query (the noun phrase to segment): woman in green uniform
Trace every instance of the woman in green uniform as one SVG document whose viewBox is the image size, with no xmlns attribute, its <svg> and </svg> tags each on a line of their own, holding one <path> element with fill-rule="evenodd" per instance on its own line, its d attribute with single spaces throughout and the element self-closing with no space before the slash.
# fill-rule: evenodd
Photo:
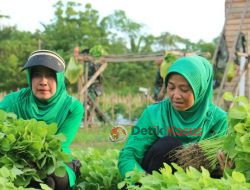
<svg viewBox="0 0 250 190">
<path fill-rule="evenodd" d="M 8 112 L 13 112 L 20 118 L 27 119 L 31 119 L 33 118 L 39 121 L 44 121 L 48 124 L 56 122 L 58 126 L 57 133 L 61 133 L 65 135 L 66 139 L 62 144 L 62 151 L 68 154 L 71 154 L 69 146 L 73 140 L 80 125 L 84 111 L 82 104 L 76 99 L 68 94 L 64 82 L 64 74 L 65 64 L 63 59 L 59 55 L 54 52 L 46 50 L 39 50 L 32 53 L 27 62 L 22 69 L 27 71 L 28 87 L 6 95 L 0 103 L 0 108 Z M 73 164 L 69 164 L 71 167 L 66 166 L 67 175 L 61 178 L 56 176 L 48 178 L 48 184 L 55 189 L 67 189 L 74 185 L 76 177 L 75 172 L 71 169 Z"/>
<path fill-rule="evenodd" d="M 227 129 L 227 116 L 224 111 L 212 103 L 213 87 L 213 73 L 212 66 L 205 58 L 198 56 L 191 56 L 178 59 L 170 66 L 165 81 L 168 98 L 160 102 L 148 106 L 144 111 L 136 124 L 133 128 L 129 137 L 124 147 L 120 153 L 118 165 L 121 176 L 124 177 L 127 172 L 131 171 L 135 168 L 151 174 L 153 170 L 157 170 L 163 166 L 163 162 L 170 162 L 170 159 L 164 156 L 176 147 L 190 143 L 195 143 L 199 141 L 216 135 L 220 136 L 225 134 Z"/>
</svg>

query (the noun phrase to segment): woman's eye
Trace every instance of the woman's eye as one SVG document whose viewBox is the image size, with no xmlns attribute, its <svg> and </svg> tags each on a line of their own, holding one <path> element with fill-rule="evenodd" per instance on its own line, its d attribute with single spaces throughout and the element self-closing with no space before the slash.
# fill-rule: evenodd
<svg viewBox="0 0 250 190">
<path fill-rule="evenodd" d="M 40 77 L 43 76 L 39 73 L 34 73 L 33 72 L 32 77 Z"/>
<path fill-rule="evenodd" d="M 49 77 L 54 77 L 54 74 L 52 73 L 50 73 L 45 76 Z"/>
<path fill-rule="evenodd" d="M 188 92 L 190 90 L 188 89 L 180 89 L 184 92 Z"/>
</svg>

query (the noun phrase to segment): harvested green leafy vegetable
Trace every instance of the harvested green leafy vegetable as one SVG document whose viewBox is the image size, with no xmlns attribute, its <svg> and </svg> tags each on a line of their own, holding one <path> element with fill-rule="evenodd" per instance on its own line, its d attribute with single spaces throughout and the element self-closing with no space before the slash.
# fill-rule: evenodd
<svg viewBox="0 0 250 190">
<path fill-rule="evenodd" d="M 25 187 L 29 185 L 31 181 L 41 182 L 47 176 L 55 172 L 56 175 L 60 176 L 64 176 L 66 173 L 63 164 L 70 161 L 69 156 L 61 151 L 61 142 L 65 139 L 64 135 L 60 134 L 56 135 L 57 129 L 57 124 L 52 124 L 48 125 L 42 121 L 37 121 L 33 119 L 29 120 L 17 119 L 16 115 L 12 113 L 7 113 L 1 110 L 0 111 L 0 168 L 4 166 L 10 170 L 14 171 L 16 177 L 13 182 L 17 187 L 21 186 Z"/>
<path fill-rule="evenodd" d="M 106 54 L 106 52 L 104 48 L 100 45 L 96 45 L 90 49 L 90 55 L 96 58 L 100 58 L 101 56 Z"/>
</svg>

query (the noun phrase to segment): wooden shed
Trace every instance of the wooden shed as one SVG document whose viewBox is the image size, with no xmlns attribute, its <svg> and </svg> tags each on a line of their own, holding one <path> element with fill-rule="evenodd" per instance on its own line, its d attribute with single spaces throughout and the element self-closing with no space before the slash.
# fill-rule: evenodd
<svg viewBox="0 0 250 190">
<path fill-rule="evenodd" d="M 235 45 L 235 40 L 237 44 L 237 42 L 239 37 L 241 37 L 240 34 L 243 34 L 246 40 L 248 40 L 248 43 L 246 43 L 246 51 L 249 55 L 250 51 L 250 1 L 248 0 L 226 0 L 225 3 L 225 30 L 224 32 L 228 50 L 229 53 L 234 53 Z"/>
<path fill-rule="evenodd" d="M 222 62 L 224 62 L 224 73 L 217 96 L 216 103 L 218 105 L 220 105 L 221 99 L 223 92 L 227 91 L 231 91 L 235 95 L 243 95 L 250 99 L 250 69 L 249 65 L 250 45 L 250 0 L 225 0 L 225 21 L 223 29 L 221 34 L 220 41 L 215 53 L 214 57 L 214 61 L 217 63 L 219 59 L 219 56 L 222 56 Z M 235 76 L 231 82 L 227 81 L 227 74 L 230 62 L 235 64 L 236 68 L 236 72 Z"/>
</svg>

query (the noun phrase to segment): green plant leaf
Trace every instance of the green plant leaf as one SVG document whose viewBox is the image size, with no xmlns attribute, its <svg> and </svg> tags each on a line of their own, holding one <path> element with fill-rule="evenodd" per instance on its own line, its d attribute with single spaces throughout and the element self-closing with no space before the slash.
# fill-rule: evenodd
<svg viewBox="0 0 250 190">
<path fill-rule="evenodd" d="M 56 134 L 58 127 L 57 129 L 57 124 L 55 123 L 51 123 L 53 124 L 48 125 L 48 135 L 52 135 Z"/>
<path fill-rule="evenodd" d="M 230 134 L 224 139 L 223 148 L 225 152 L 226 150 L 226 152 L 230 158 L 236 157 L 234 156 L 238 153 L 235 151 L 235 136 L 234 134 Z"/>
<path fill-rule="evenodd" d="M 41 183 L 40 182 L 40 186 L 42 190 L 52 190 L 48 185 Z"/>
<path fill-rule="evenodd" d="M 234 101 L 237 102 L 241 103 L 242 104 L 246 107 L 250 106 L 249 105 L 249 102 L 247 98 L 244 96 L 240 96 L 236 97 Z"/>
<path fill-rule="evenodd" d="M 245 119 L 247 116 L 248 110 L 246 110 L 244 106 L 238 105 L 240 106 L 234 106 L 231 108 L 230 109 L 228 115 L 231 119 Z"/>
<path fill-rule="evenodd" d="M 55 175 L 59 177 L 64 177 L 66 174 L 66 170 L 64 166 L 60 166 L 56 168 L 55 171 Z"/>
<path fill-rule="evenodd" d="M 246 180 L 243 174 L 239 172 L 233 171 L 232 174 L 232 178 L 236 181 L 240 183 L 245 183 L 246 181 Z"/>
<path fill-rule="evenodd" d="M 223 98 L 227 101 L 233 101 L 234 99 L 234 97 L 232 93 L 230 92 L 226 92 L 223 94 Z"/>
<path fill-rule="evenodd" d="M 118 183 L 117 187 L 119 188 L 117 189 L 121 189 L 127 184 L 125 183 L 127 182 L 123 181 L 119 183 Z"/>
<path fill-rule="evenodd" d="M 4 112 L 4 111 L 0 109 L 0 121 L 2 121 L 6 120 L 7 116 L 6 112 Z"/>
<path fill-rule="evenodd" d="M 243 123 L 237 123 L 234 127 L 235 131 L 239 133 L 244 134 L 245 132 L 245 127 Z"/>
</svg>

